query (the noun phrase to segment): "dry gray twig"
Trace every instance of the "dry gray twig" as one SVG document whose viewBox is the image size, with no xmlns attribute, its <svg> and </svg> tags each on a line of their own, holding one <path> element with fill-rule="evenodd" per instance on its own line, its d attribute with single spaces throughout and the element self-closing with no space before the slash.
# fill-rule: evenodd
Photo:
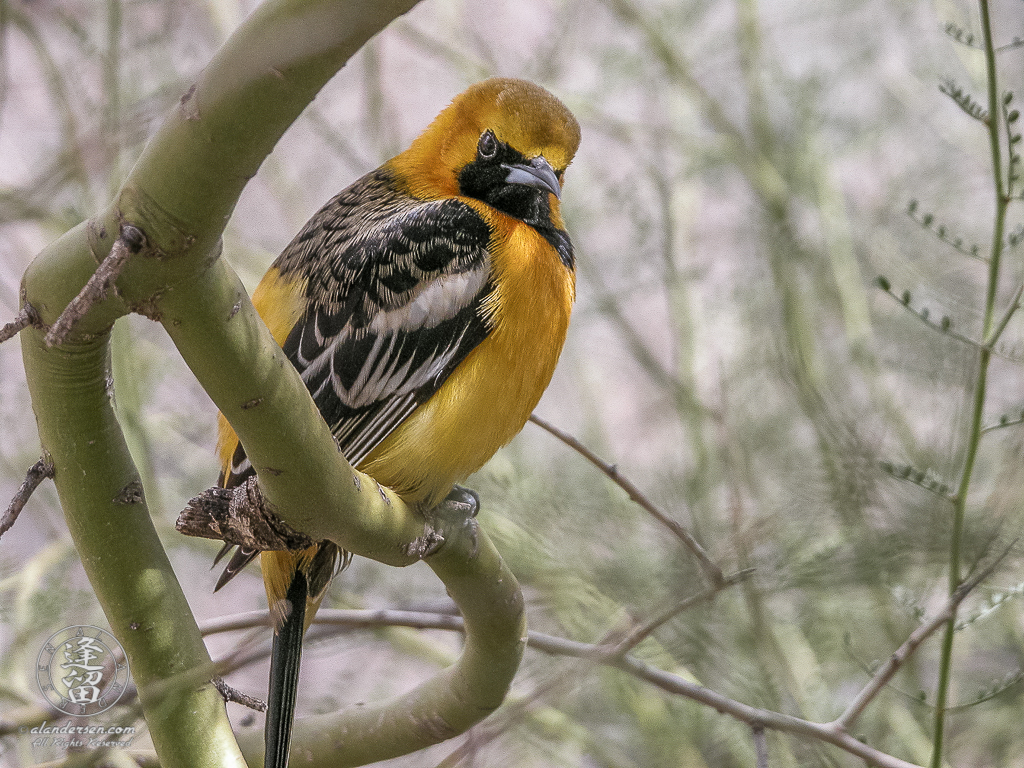
<svg viewBox="0 0 1024 768">
<path fill-rule="evenodd" d="M 711 583 L 716 586 L 721 586 L 725 578 L 721 569 L 712 559 L 708 553 L 685 527 L 651 502 L 640 489 L 618 471 L 616 466 L 605 461 L 572 436 L 533 414 L 530 420 L 577 452 L 585 458 L 625 491 L 629 497 L 669 530 L 694 554 Z"/>
<path fill-rule="evenodd" d="M 31 305 L 25 304 L 14 320 L 4 325 L 0 330 L 0 343 L 12 338 L 24 328 L 38 323 L 38 317 Z"/>
<path fill-rule="evenodd" d="M 47 455 L 40 459 L 28 470 L 26 477 L 13 498 L 0 521 L 0 537 L 12 527 L 32 494 L 43 480 L 54 476 L 54 468 Z"/>
<path fill-rule="evenodd" d="M 114 242 L 109 253 L 103 260 L 81 291 L 68 305 L 47 332 L 45 342 L 48 347 L 58 346 L 64 343 L 73 328 L 88 312 L 93 306 L 104 299 L 131 256 L 139 252 L 145 244 L 145 235 L 136 227 L 127 224 L 122 226 L 119 238 Z"/>
</svg>

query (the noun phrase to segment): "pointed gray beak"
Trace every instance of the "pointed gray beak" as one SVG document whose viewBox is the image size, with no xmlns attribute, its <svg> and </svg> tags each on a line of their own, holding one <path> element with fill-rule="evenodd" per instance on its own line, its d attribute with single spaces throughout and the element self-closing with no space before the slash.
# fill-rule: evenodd
<svg viewBox="0 0 1024 768">
<path fill-rule="evenodd" d="M 501 166 L 509 171 L 505 179 L 506 183 L 523 185 L 547 190 L 560 199 L 561 188 L 554 170 L 548 161 L 543 156 L 538 156 L 526 163 L 505 164 Z"/>
</svg>

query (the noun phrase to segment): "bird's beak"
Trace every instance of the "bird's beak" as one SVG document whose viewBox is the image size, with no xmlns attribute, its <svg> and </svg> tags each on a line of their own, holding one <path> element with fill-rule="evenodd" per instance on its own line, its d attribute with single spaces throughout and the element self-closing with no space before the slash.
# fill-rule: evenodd
<svg viewBox="0 0 1024 768">
<path fill-rule="evenodd" d="M 509 171 L 505 181 L 509 184 L 516 184 L 534 187 L 546 190 L 560 198 L 561 187 L 554 170 L 549 162 L 543 156 L 538 156 L 527 162 L 501 165 Z"/>
</svg>

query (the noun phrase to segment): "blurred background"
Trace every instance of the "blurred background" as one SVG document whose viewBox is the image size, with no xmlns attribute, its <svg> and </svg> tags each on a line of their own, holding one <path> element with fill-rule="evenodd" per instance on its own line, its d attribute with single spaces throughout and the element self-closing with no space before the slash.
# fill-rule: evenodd
<svg viewBox="0 0 1024 768">
<path fill-rule="evenodd" d="M 979 335 L 992 234 L 993 178 L 986 133 L 939 88 L 952 82 L 984 103 L 984 57 L 971 44 L 979 38 L 976 6 L 961 2 L 671 2 L 667 0 L 424 0 L 354 57 L 292 127 L 246 189 L 225 234 L 224 254 L 250 289 L 294 233 L 329 197 L 403 148 L 466 85 L 494 74 L 534 79 L 573 109 L 583 126 L 583 145 L 566 177 L 563 210 L 578 258 L 578 300 L 565 354 L 537 413 L 615 464 L 664 513 L 691 530 L 726 573 L 753 567 L 752 576 L 664 623 L 634 651 L 638 657 L 745 703 L 824 722 L 840 714 L 884 658 L 946 600 L 952 505 L 939 486 L 956 487 L 963 466 L 977 366 L 977 348 L 931 328 L 875 284 L 881 274 L 915 311 L 972 339 Z M 256 5 L 246 0 L 0 0 L 0 324 L 16 315 L 21 274 L 43 245 L 108 204 L 148 138 L 227 36 Z M 708 586 L 694 558 L 669 531 L 570 448 L 532 424 L 469 483 L 484 500 L 480 519 L 524 585 L 531 629 L 590 643 L 647 621 Z M 508 704 L 468 735 L 386 765 L 751 767 L 755 752 L 747 726 L 609 668 L 528 651 Z M 158 526 L 199 621 L 266 606 L 256 567 L 214 596 L 216 543 L 178 536 L 172 523 L 187 499 L 216 483 L 215 409 L 156 323 L 134 316 L 115 328 L 115 399 Z M 955 647 L 947 757 L 956 766 L 1023 766 L 1024 563 L 1019 546 L 965 605 Z M 107 625 L 79 564 L 52 486 L 44 485 L 0 545 L 0 716 L 42 703 L 33 675 L 44 639 L 69 624 Z M 298 712 L 320 712 L 406 690 L 456 655 L 460 639 L 440 632 L 347 632 L 309 645 Z M 1022 425 L 988 431 L 982 441 L 967 507 L 964 569 L 1022 535 Z M 856 733 L 880 749 L 919 764 L 929 760 L 939 636 L 921 649 L 860 719 Z M 0 346 L 0 502 L 5 505 L 40 452 L 17 341 Z M 358 559 L 331 590 L 331 606 L 447 609 L 443 588 L 424 565 L 398 570 Z M 1019 314 L 1010 321 L 990 371 L 985 423 L 1022 419 L 1024 334 Z M 1022 89 L 1024 16 L 1018 0 L 999 0 L 993 6 L 1002 90 Z M 835 748 L 769 732 L 772 766 L 862 766 Z M 997 306 L 1003 312 L 1024 277 L 1021 205 L 1012 210 Z M 63 757 L 15 734 L 0 738 L 0 765 L 19 766 Z M 234 686 L 263 697 L 268 666 L 264 658 L 227 676 Z M 211 653 L 223 657 L 249 634 L 211 635 Z M 238 728 L 259 728 L 263 718 L 230 704 Z"/>
</svg>

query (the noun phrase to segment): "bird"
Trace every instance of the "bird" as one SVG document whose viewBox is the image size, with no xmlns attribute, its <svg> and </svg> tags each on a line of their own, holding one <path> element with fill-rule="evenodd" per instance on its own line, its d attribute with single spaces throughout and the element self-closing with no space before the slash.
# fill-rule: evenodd
<svg viewBox="0 0 1024 768">
<path fill-rule="evenodd" d="M 461 92 L 404 151 L 352 183 L 315 213 L 270 267 L 251 296 L 253 304 L 305 384 L 347 461 L 418 509 L 428 512 L 521 430 L 550 381 L 565 341 L 576 290 L 574 251 L 559 209 L 563 177 L 580 144 L 580 125 L 567 107 L 543 87 L 521 79 L 492 77 Z M 258 554 L 275 626 L 265 739 L 265 766 L 287 766 L 303 636 L 333 579 L 351 557 L 333 542 L 322 541 L 302 551 L 235 550 L 217 584 L 216 592 Z M 233 489 L 256 473 L 229 422 L 219 415 L 220 486 Z"/>
</svg>

